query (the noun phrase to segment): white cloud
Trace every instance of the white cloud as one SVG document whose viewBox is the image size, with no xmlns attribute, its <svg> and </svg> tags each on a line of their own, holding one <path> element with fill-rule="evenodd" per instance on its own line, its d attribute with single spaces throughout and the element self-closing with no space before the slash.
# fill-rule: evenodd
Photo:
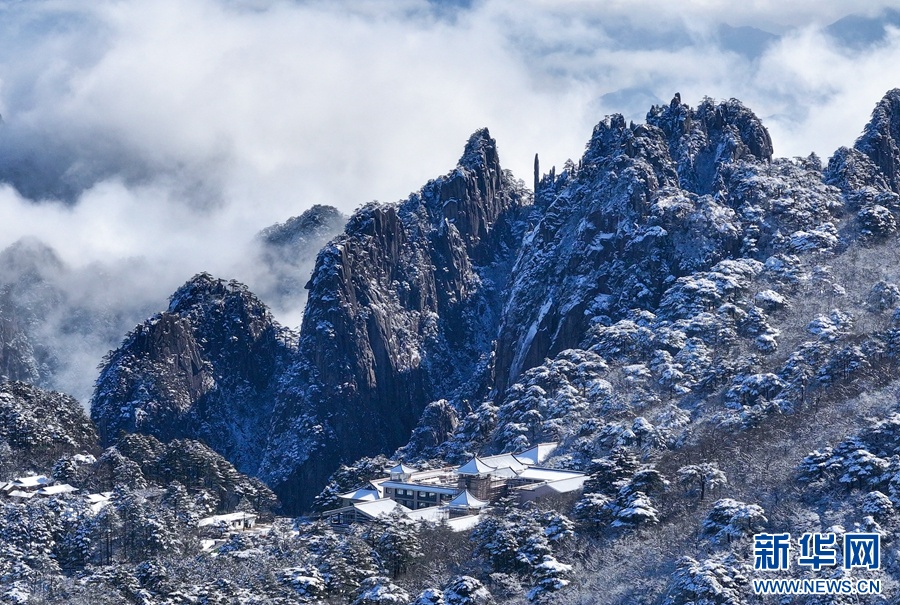
<svg viewBox="0 0 900 605">
<path fill-rule="evenodd" d="M 880 45 L 861 52 L 844 49 L 822 33 L 822 27 L 860 8 L 850 2 L 774 2 L 623 0 L 601 3 L 570 0 L 487 0 L 454 7 L 438 2 L 320 2 L 195 0 L 119 1 L 51 0 L 0 3 L 0 173 L 17 175 L 53 195 L 76 191 L 78 203 L 29 202 L 7 187 L 0 190 L 0 247 L 31 234 L 54 246 L 71 266 L 114 265 L 123 290 L 159 307 L 173 288 L 201 269 L 254 283 L 254 268 L 246 263 L 247 246 L 256 231 L 321 202 L 349 211 L 370 199 L 395 201 L 453 166 L 469 133 L 487 125 L 499 143 L 501 162 L 529 182 L 534 153 L 539 151 L 544 169 L 580 155 L 595 122 L 617 110 L 641 121 L 648 98 L 666 102 L 676 90 L 692 105 L 704 96 L 740 98 L 770 126 L 778 155 L 830 154 L 838 146 L 852 144 L 883 92 L 897 85 L 892 68 L 900 58 L 900 37 L 894 29 Z M 718 27 L 722 24 L 760 27 L 783 36 L 762 57 L 752 58 L 721 50 Z M 142 257 L 140 287 L 120 268 Z M 867 3 L 869 14 L 894 2 Z"/>
</svg>

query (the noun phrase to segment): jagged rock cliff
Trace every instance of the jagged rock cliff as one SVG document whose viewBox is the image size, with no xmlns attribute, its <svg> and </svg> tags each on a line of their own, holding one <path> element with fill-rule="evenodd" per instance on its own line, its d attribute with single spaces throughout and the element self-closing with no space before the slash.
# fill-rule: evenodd
<svg viewBox="0 0 900 605">
<path fill-rule="evenodd" d="M 309 287 L 309 301 L 304 316 L 297 360 L 279 395 L 274 431 L 260 472 L 287 500 L 306 505 L 330 472 L 339 464 L 369 454 L 391 450 L 405 443 L 427 403 L 446 396 L 461 399 L 477 390 L 474 376 L 483 376 L 499 321 L 501 298 L 521 233 L 520 210 L 531 199 L 524 187 L 500 167 L 496 144 L 485 129 L 472 135 L 455 171 L 435 180 L 398 205 L 370 204 L 355 212 L 344 233 L 321 251 Z"/>
<path fill-rule="evenodd" d="M 222 283 L 203 275 L 174 295 L 171 309 L 131 334 L 101 375 L 93 408 L 104 440 L 118 429 L 146 431 L 164 438 L 196 436 L 272 485 L 291 511 L 303 510 L 338 464 L 400 448 L 406 458 L 428 455 L 463 456 L 481 448 L 513 450 L 545 438 L 567 441 L 561 451 L 573 464 L 616 443 L 673 444 L 700 405 L 722 426 L 750 425 L 773 410 L 802 405 L 812 387 L 796 376 L 798 359 L 830 367 L 848 353 L 832 340 L 804 343 L 802 332 L 781 324 L 797 296 L 816 301 L 815 314 L 791 319 L 809 326 L 808 333 L 844 334 L 853 321 L 824 307 L 847 292 L 845 276 L 827 264 L 854 246 L 875 245 L 897 229 L 897 99 L 900 93 L 892 90 L 879 105 L 857 146 L 838 150 L 824 169 L 818 157 L 773 159 L 771 138 L 759 119 L 737 100 L 688 107 L 676 96 L 669 105 L 651 108 L 646 125 L 629 124 L 619 115 L 598 123 L 581 160 L 539 179 L 535 199 L 500 166 L 495 143 L 485 129 L 472 135 L 457 168 L 396 205 L 369 203 L 350 217 L 344 232 L 321 250 L 308 286 L 309 296 L 297 349 L 280 343 L 280 328 L 268 322 L 235 323 L 208 300 L 228 299 Z M 865 314 L 892 305 L 890 279 L 884 284 L 856 284 Z M 245 307 L 253 296 L 236 286 Z M 258 350 L 233 343 L 260 342 Z"/>
<path fill-rule="evenodd" d="M 148 433 L 164 440 L 185 437 L 201 439 L 245 472 L 256 472 L 264 446 L 274 403 L 274 389 L 293 352 L 295 336 L 276 322 L 263 303 L 238 282 L 216 279 L 207 274 L 198 274 L 172 295 L 168 310 L 146 321 L 131 332 L 120 347 L 108 355 L 91 402 L 91 417 L 97 424 L 102 443 L 108 444 L 116 440 L 120 431 Z"/>
<path fill-rule="evenodd" d="M 729 176 L 741 161 L 768 163 L 773 151 L 769 135 L 755 115 L 734 99 L 717 105 L 707 99 L 695 110 L 681 103 L 677 94 L 669 106 L 653 108 L 648 115 L 648 125 L 629 125 L 617 114 L 598 123 L 579 165 L 569 164 L 561 174 L 541 180 L 536 205 L 544 210 L 533 230 L 527 235 L 514 270 L 514 282 L 504 311 L 497 349 L 496 392 L 501 393 L 524 370 L 565 349 L 578 345 L 593 321 L 617 318 L 631 308 L 654 309 L 671 280 L 734 255 L 741 247 L 744 234 L 732 208 L 725 203 Z"/>
<path fill-rule="evenodd" d="M 877 167 L 895 193 L 900 193 L 900 89 L 893 89 L 879 102 L 874 111 L 871 120 L 867 125 L 863 134 L 856 142 L 855 148 L 867 156 Z"/>
<path fill-rule="evenodd" d="M 541 179 L 535 206 L 544 212 L 526 239 L 516 264 L 497 345 L 495 392 L 459 421 L 452 437 L 436 450 L 445 457 L 463 457 L 474 451 L 513 451 L 547 439 L 562 442 L 555 454 L 568 465 L 589 466 L 591 460 L 626 445 L 653 456 L 705 435 L 749 429 L 779 415 L 795 413 L 838 392 L 855 393 L 874 376 L 886 381 L 896 360 L 897 314 L 889 314 L 900 303 L 894 241 L 900 205 L 891 184 L 899 172 L 882 151 L 894 145 L 890 125 L 896 124 L 898 91 L 890 91 L 853 149 L 838 149 L 825 168 L 817 157 L 772 160 L 768 134 L 751 112 L 733 100 L 715 107 L 707 100 L 696 111 L 681 105 L 677 96 L 669 106 L 652 108 L 647 126 L 628 126 L 616 115 L 598 125 L 582 161 Z"/>
</svg>

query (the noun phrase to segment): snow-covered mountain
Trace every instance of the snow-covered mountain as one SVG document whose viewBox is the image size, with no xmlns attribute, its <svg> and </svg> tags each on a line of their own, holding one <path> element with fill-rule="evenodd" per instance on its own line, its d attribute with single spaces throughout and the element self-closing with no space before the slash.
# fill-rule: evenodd
<svg viewBox="0 0 900 605">
<path fill-rule="evenodd" d="M 278 324 L 263 299 L 242 284 L 199 273 L 171 295 L 169 308 L 138 325 L 104 361 L 92 400 L 91 423 L 70 398 L 13 381 L 0 388 L 0 460 L 6 473 L 52 468 L 53 477 L 87 491 L 113 490 L 102 510 L 88 507 L 90 500 L 3 502 L 0 509 L 2 599 L 35 592 L 45 574 L 61 584 L 69 597 L 90 600 L 95 585 L 140 603 L 196 602 L 487 603 L 554 603 L 754 604 L 752 542 L 754 532 L 878 533 L 883 543 L 881 568 L 867 575 L 884 582 L 884 603 L 896 598 L 898 555 L 889 546 L 900 533 L 900 422 L 896 371 L 900 358 L 900 88 L 885 95 L 855 145 L 838 149 L 825 165 L 818 157 L 776 158 L 764 123 L 737 100 L 655 106 L 639 126 L 612 115 L 596 125 L 582 158 L 541 175 L 536 159 L 534 193 L 501 167 L 497 144 L 484 129 L 472 135 L 456 168 L 398 204 L 368 204 L 354 213 L 335 237 L 338 212 L 322 206 L 261 233 L 258 242 L 283 302 L 294 297 L 313 242 L 329 240 L 316 257 L 299 334 Z M 520 451 L 549 440 L 560 443 L 544 463 L 590 473 L 582 494 L 524 506 L 501 500 L 466 537 L 392 518 L 338 535 L 323 523 L 274 524 L 268 534 L 234 535 L 210 557 L 199 559 L 198 517 L 233 509 L 267 515 L 279 496 L 285 513 L 336 503 L 338 495 L 401 461 L 421 468 L 465 460 L 474 454 Z M 5 376 L 37 381 L 51 368 L 34 336 L 57 268 L 51 251 L 27 242 L 0 255 L 9 276 L 0 297 L 0 359 Z"/>
<path fill-rule="evenodd" d="M 582 158 L 538 178 L 535 197 L 501 167 L 496 143 L 484 129 L 473 134 L 456 169 L 397 204 L 366 204 L 350 218 L 343 233 L 323 248 L 315 264 L 298 345 L 243 286 L 199 275 L 175 294 L 169 310 L 135 330 L 109 359 L 98 382 L 92 414 L 108 442 L 119 429 L 201 438 L 244 470 L 267 480 L 292 510 L 305 508 L 337 465 L 399 448 L 415 434 L 429 434 L 430 451 L 405 448 L 404 455 L 420 458 L 438 452 L 459 457 L 484 447 L 507 451 L 541 440 L 564 440 L 559 452 L 584 462 L 635 431 L 632 420 L 663 446 L 687 437 L 686 423 L 712 419 L 732 425 L 802 404 L 812 386 L 793 383 L 807 323 L 828 334 L 849 333 L 852 321 L 831 310 L 839 290 L 850 300 L 895 288 L 888 278 L 848 286 L 842 266 L 849 255 L 865 254 L 896 229 L 900 90 L 883 98 L 855 147 L 839 149 L 825 168 L 817 157 L 773 160 L 771 138 L 760 120 L 737 100 L 688 107 L 677 94 L 669 105 L 652 107 L 645 124 L 627 124 L 621 116 L 609 116 L 596 126 Z M 818 360 L 844 354 L 833 342 L 819 337 Z M 864 303 L 866 329 L 874 329 L 881 312 Z M 287 224 L 262 235 L 275 245 L 289 229 Z"/>
<path fill-rule="evenodd" d="M 335 208 L 323 205 L 314 205 L 300 214 L 262 230 L 256 237 L 256 257 L 252 261 L 257 265 L 252 272 L 257 274 L 254 290 L 279 316 L 299 317 L 305 304 L 307 294 L 305 286 L 315 265 L 316 257 L 320 249 L 329 241 L 341 233 L 347 217 Z"/>
<path fill-rule="evenodd" d="M 242 471 L 254 473 L 258 471 L 276 401 L 275 391 L 292 358 L 296 336 L 276 322 L 262 302 L 243 285 L 214 278 L 200 273 L 172 294 L 168 310 L 149 319 L 129 333 L 121 347 L 110 353 L 100 374 L 92 401 L 91 413 L 104 446 L 116 442 L 121 431 L 146 433 L 164 440 L 187 437 L 200 439 L 228 458 Z"/>
<path fill-rule="evenodd" d="M 295 361 L 279 390 L 271 436 L 259 475 L 278 488 L 285 501 L 307 505 L 326 477 L 339 465 L 376 452 L 389 452 L 405 443 L 429 401 L 444 398 L 464 400 L 485 392 L 493 338 L 497 333 L 503 296 L 524 227 L 521 217 L 531 199 L 523 185 L 500 167 L 496 144 L 486 129 L 473 133 L 455 170 L 431 182 L 405 201 L 395 205 L 369 204 L 354 213 L 342 234 L 320 252 L 312 278 Z"/>
</svg>

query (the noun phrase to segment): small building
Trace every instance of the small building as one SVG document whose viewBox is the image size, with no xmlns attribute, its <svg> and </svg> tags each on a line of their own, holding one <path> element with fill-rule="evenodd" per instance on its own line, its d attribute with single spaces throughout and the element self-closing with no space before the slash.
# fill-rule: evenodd
<svg viewBox="0 0 900 605">
<path fill-rule="evenodd" d="M 33 491 L 13 490 L 7 493 L 10 498 L 14 498 L 22 500 L 27 500 L 33 498 L 37 493 Z"/>
<path fill-rule="evenodd" d="M 391 481 L 407 481 L 413 473 L 414 473 L 418 470 L 402 463 L 389 470 Z"/>
<path fill-rule="evenodd" d="M 549 443 L 541 443 L 536 445 L 531 448 L 515 455 L 517 458 L 530 461 L 532 465 L 536 466 L 546 461 L 549 457 L 558 447 L 558 443 L 551 442 Z"/>
<path fill-rule="evenodd" d="M 37 490 L 37 495 L 46 497 L 70 494 L 80 491 L 78 489 L 68 484 L 61 484 L 57 485 L 51 485 L 43 487 Z"/>
<path fill-rule="evenodd" d="M 322 518 L 328 520 L 332 527 L 346 527 L 352 524 L 361 522 L 365 523 L 373 521 L 382 515 L 387 515 L 397 511 L 404 513 L 410 513 L 410 509 L 389 498 L 385 498 L 377 500 L 364 502 L 356 502 L 344 507 L 323 513 Z"/>
<path fill-rule="evenodd" d="M 391 479 L 380 484 L 383 490 L 382 498 L 391 498 L 411 510 L 415 510 L 442 505 L 452 499 L 459 491 L 454 477 L 445 468 L 441 470 L 416 472 L 403 481 Z"/>
<path fill-rule="evenodd" d="M 21 477 L 7 483 L 3 489 L 8 493 L 14 490 L 28 491 L 32 490 L 36 490 L 44 486 L 52 484 L 52 482 L 46 475 L 34 475 L 33 476 Z"/>
<path fill-rule="evenodd" d="M 515 479 L 510 482 L 510 487 L 517 491 L 521 502 L 532 501 L 539 498 L 571 492 L 582 489 L 587 478 L 586 474 L 575 471 L 560 469 L 552 469 L 537 467 L 531 467 L 522 471 Z"/>
<path fill-rule="evenodd" d="M 468 490 L 477 498 L 484 501 L 493 501 L 505 494 L 508 481 L 511 477 L 515 477 L 518 471 L 527 467 L 527 463 L 518 460 L 515 455 L 509 454 L 489 457 L 482 459 L 475 455 L 471 460 L 454 471 L 459 477 L 458 490 Z"/>
<path fill-rule="evenodd" d="M 197 528 L 223 526 L 230 531 L 239 531 L 252 529 L 256 522 L 258 515 L 254 513 L 240 512 L 236 512 L 227 514 L 217 515 L 201 519 L 198 523 Z"/>
<path fill-rule="evenodd" d="M 354 503 L 371 501 L 383 498 L 383 490 L 380 484 L 380 480 L 377 485 L 371 482 L 366 486 L 337 496 L 341 499 L 343 506 L 348 506 Z"/>
<path fill-rule="evenodd" d="M 448 503 L 449 514 L 451 518 L 459 517 L 463 516 L 480 514 L 481 510 L 488 506 L 489 502 L 480 500 L 474 497 L 468 490 L 464 490 L 455 498 Z"/>
<path fill-rule="evenodd" d="M 103 492 L 99 493 L 86 494 L 85 498 L 92 512 L 96 514 L 104 507 L 108 504 L 113 492 Z"/>
</svg>

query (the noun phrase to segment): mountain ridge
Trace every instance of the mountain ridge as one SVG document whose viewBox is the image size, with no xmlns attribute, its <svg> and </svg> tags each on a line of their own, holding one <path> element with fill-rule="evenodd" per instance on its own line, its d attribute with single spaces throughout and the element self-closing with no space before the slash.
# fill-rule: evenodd
<svg viewBox="0 0 900 605">
<path fill-rule="evenodd" d="M 628 124 L 620 114 L 607 117 L 595 127 L 582 158 L 538 179 L 535 198 L 500 165 L 495 142 L 485 128 L 470 136 L 457 167 L 397 204 L 368 203 L 351 215 L 342 233 L 321 249 L 308 287 L 309 298 L 296 347 L 284 350 L 279 369 L 267 375 L 263 413 L 271 423 L 254 422 L 252 452 L 241 467 L 265 479 L 292 510 L 303 510 L 337 465 L 402 447 L 415 431 L 433 451 L 460 458 L 480 447 L 508 449 L 542 437 L 567 439 L 568 431 L 503 430 L 504 421 L 519 426 L 525 400 L 517 394 L 544 367 L 599 369 L 607 365 L 612 339 L 648 329 L 657 334 L 647 354 L 656 356 L 648 375 L 689 394 L 698 388 L 682 377 L 695 340 L 706 338 L 705 328 L 690 327 L 718 305 L 738 307 L 717 319 L 728 338 L 765 356 L 779 351 L 779 333 L 769 317 L 781 307 L 780 278 L 804 256 L 838 254 L 847 238 L 879 238 L 896 230 L 895 162 L 896 90 L 886 94 L 856 146 L 838 150 L 824 169 L 818 158 L 774 159 L 771 138 L 763 123 L 739 101 L 704 99 L 696 109 L 683 104 L 677 93 L 670 104 L 651 108 L 645 125 Z M 768 302 L 750 303 L 743 297 L 758 284 L 770 284 Z M 603 382 L 589 381 L 579 388 L 605 393 Z M 186 356 L 195 365 L 195 345 L 185 341 Z M 743 374 L 731 369 L 716 388 Z M 641 391 L 656 402 L 658 385 Z M 702 385 L 705 364 L 691 376 Z M 197 430 L 188 422 L 183 437 Z M 450 439 L 437 445 L 434 434 Z"/>
</svg>

